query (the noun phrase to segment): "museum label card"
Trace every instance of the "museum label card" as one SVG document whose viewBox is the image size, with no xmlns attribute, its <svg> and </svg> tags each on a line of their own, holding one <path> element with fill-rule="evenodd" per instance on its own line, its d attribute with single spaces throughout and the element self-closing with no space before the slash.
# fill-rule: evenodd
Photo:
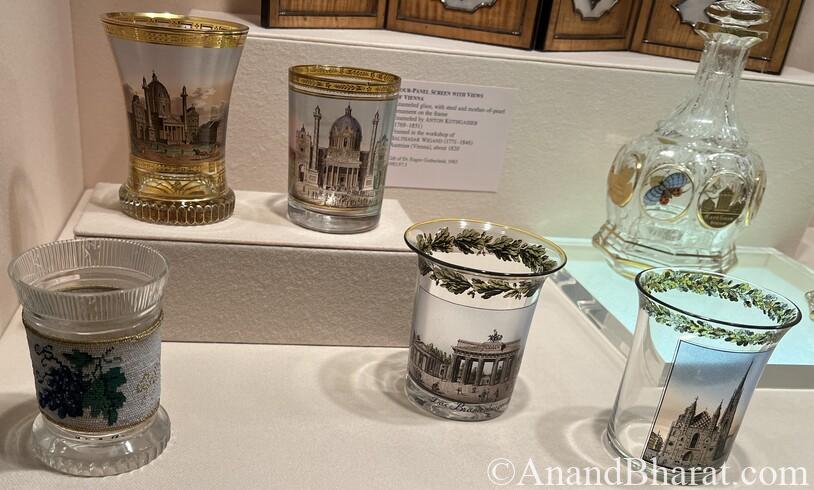
<svg viewBox="0 0 814 490">
<path fill-rule="evenodd" d="M 499 185 L 511 121 L 511 106 L 517 89 L 434 82 L 403 80 L 399 99 L 391 145 L 386 186 L 397 187 L 496 192 Z"/>
</svg>

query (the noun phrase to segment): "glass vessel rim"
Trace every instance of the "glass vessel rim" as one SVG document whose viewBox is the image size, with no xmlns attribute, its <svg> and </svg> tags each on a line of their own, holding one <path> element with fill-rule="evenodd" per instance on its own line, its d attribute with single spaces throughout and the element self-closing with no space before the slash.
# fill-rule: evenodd
<svg viewBox="0 0 814 490">
<path fill-rule="evenodd" d="M 405 230 L 404 235 L 405 242 L 409 248 L 420 256 L 437 264 L 465 272 L 487 276 L 511 278 L 531 278 L 548 276 L 557 272 L 563 268 L 567 261 L 567 257 L 563 249 L 553 242 L 537 234 L 521 228 L 485 220 L 462 218 L 437 218 L 413 224 Z M 421 250 L 410 237 L 410 233 L 423 226 L 447 223 L 459 223 L 464 222 L 490 226 L 496 228 L 513 231 L 524 234 L 545 245 L 547 249 L 553 250 L 557 253 L 558 265 L 552 269 L 542 272 L 501 272 L 469 267 L 440 259 Z"/>
<path fill-rule="evenodd" d="M 146 245 L 133 240 L 106 238 L 75 238 L 45 243 L 31 248 L 23 252 L 12 260 L 7 269 L 9 277 L 17 284 L 27 289 L 55 297 L 82 298 L 92 297 L 97 298 L 112 297 L 133 294 L 140 291 L 148 291 L 156 284 L 164 280 L 167 276 L 169 267 L 165 257 L 155 249 Z M 17 266 L 26 258 L 40 251 L 64 244 L 78 243 L 81 242 L 101 242 L 118 243 L 128 246 L 134 246 L 142 248 L 159 261 L 160 272 L 156 275 L 152 276 L 141 285 L 128 288 L 94 292 L 73 292 L 48 289 L 31 283 L 22 279 L 17 272 Z"/>
<path fill-rule="evenodd" d="M 767 288 L 756 285 L 752 282 L 730 275 L 702 269 L 671 267 L 655 267 L 639 272 L 634 279 L 638 291 L 649 299 L 673 311 L 696 319 L 732 327 L 756 330 L 768 330 L 773 331 L 786 330 L 798 324 L 802 319 L 802 313 L 798 306 L 784 295 Z M 689 273 L 700 274 L 722 278 L 743 284 L 747 284 L 752 288 L 772 295 L 783 301 L 797 312 L 793 319 L 778 325 L 756 325 L 723 320 L 688 311 L 670 304 L 658 298 L 644 287 L 641 282 L 643 277 L 647 274 L 654 274 L 669 271 L 685 274 Z"/>
<path fill-rule="evenodd" d="M 331 85 L 331 89 L 352 93 L 363 91 L 367 88 L 375 88 L 377 92 L 386 91 L 396 93 L 400 90 L 401 76 L 372 68 L 325 64 L 303 64 L 289 67 L 289 81 L 294 84 L 298 84 L 298 78 Z M 343 89 L 342 85 L 350 86 Z M 336 83 L 340 86 L 332 86 Z"/>
<path fill-rule="evenodd" d="M 248 35 L 249 27 L 240 23 L 204 17 L 192 16 L 167 12 L 107 12 L 101 16 L 102 22 L 106 24 L 150 31 L 169 32 L 177 34 L 187 33 L 197 35 L 205 35 L 210 34 L 215 35 L 244 36 Z"/>
</svg>

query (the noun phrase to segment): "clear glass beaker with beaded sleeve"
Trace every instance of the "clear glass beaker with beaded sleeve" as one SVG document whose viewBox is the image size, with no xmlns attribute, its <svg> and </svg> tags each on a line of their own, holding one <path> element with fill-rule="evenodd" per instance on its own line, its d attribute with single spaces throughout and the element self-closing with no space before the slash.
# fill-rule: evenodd
<svg viewBox="0 0 814 490">
<path fill-rule="evenodd" d="M 163 451 L 170 437 L 170 419 L 160 404 L 162 299 L 169 267 L 163 256 L 152 248 L 134 241 L 107 239 L 82 239 L 51 242 L 28 250 L 11 262 L 8 271 L 22 306 L 22 320 L 25 327 L 34 375 L 36 395 L 40 411 L 32 426 L 32 447 L 36 457 L 54 470 L 82 476 L 106 476 L 133 470 L 153 460 Z"/>
</svg>

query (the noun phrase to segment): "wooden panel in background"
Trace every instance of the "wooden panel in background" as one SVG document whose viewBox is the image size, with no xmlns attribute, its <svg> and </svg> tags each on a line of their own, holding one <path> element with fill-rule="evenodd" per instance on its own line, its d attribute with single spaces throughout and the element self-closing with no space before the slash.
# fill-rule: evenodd
<svg viewBox="0 0 814 490">
<path fill-rule="evenodd" d="M 600 17 L 585 16 L 576 6 L 577 0 L 553 0 L 552 6 L 546 29 L 544 49 L 551 51 L 623 50 L 629 49 L 639 9 L 640 0 L 619 0 L 615 2 L 608 0 L 599 1 L 594 6 L 602 12 Z M 585 1 L 583 7 L 590 8 L 591 4 Z"/>
<path fill-rule="evenodd" d="M 385 23 L 386 6 L 387 0 L 261 0 L 261 22 L 264 27 L 315 28 L 383 28 Z"/>
<path fill-rule="evenodd" d="M 537 17 L 540 9 L 541 0 L 505 0 L 483 1 L 485 5 L 471 12 L 446 7 L 443 0 L 389 0 L 387 27 L 392 30 L 516 47 L 529 49 L 533 45 Z M 446 0 L 451 5 L 457 0 Z"/>
<path fill-rule="evenodd" d="M 703 46 L 703 40 L 693 30 L 690 24 L 682 22 L 676 7 L 680 2 L 676 0 L 643 0 L 632 44 L 631 50 L 649 54 L 699 61 Z M 756 2 L 770 10 L 772 15 L 770 22 L 761 26 L 756 26 L 756 30 L 764 30 L 768 32 L 768 38 L 752 48 L 746 68 L 750 70 L 771 73 L 780 74 L 801 7 L 803 0 L 756 0 Z M 710 5 L 714 0 L 699 0 Z"/>
</svg>

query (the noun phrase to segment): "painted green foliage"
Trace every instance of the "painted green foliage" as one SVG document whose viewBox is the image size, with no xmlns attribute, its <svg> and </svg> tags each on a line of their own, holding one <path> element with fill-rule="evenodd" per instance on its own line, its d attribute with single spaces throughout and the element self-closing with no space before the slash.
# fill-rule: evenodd
<svg viewBox="0 0 814 490">
<path fill-rule="evenodd" d="M 466 255 L 470 254 L 483 255 L 492 254 L 501 260 L 519 262 L 535 272 L 546 272 L 553 269 L 557 266 L 557 261 L 550 258 L 542 245 L 531 245 L 522 240 L 513 238 L 503 235 L 497 237 L 471 229 L 464 229 L 457 235 L 451 235 L 447 227 L 438 230 L 435 235 L 431 233 L 419 234 L 416 238 L 418 248 L 429 255 L 434 251 L 450 253 L 457 250 Z"/>
<path fill-rule="evenodd" d="M 789 306 L 786 302 L 775 296 L 753 288 L 748 283 L 739 283 L 726 278 L 707 274 L 681 271 L 666 270 L 659 273 L 648 273 L 642 277 L 641 285 L 644 290 L 652 294 L 675 290 L 715 297 L 739 303 L 748 308 L 758 308 L 771 320 L 781 324 L 793 321 L 798 314 L 796 309 Z M 718 327 L 699 319 L 695 319 L 674 311 L 647 298 L 643 298 L 643 307 L 655 321 L 673 328 L 682 333 L 692 333 L 700 336 L 732 342 L 740 346 L 770 344 L 780 339 L 782 331 L 755 331 L 733 327 Z"/>
<path fill-rule="evenodd" d="M 428 255 L 437 252 L 451 253 L 457 250 L 466 255 L 472 254 L 481 255 L 491 254 L 501 260 L 521 263 L 536 273 L 543 273 L 557 268 L 558 262 L 550 258 L 544 246 L 529 244 L 522 240 L 504 236 L 494 236 L 472 229 L 465 229 L 456 235 L 451 235 L 447 227 L 438 230 L 435 234 L 429 233 L 417 235 L 416 240 L 419 249 Z M 449 268 L 436 265 L 423 258 L 419 260 L 420 274 L 429 275 L 434 282 L 456 295 L 465 293 L 472 297 L 479 296 L 484 300 L 500 295 L 506 298 L 520 299 L 533 296 L 542 284 L 543 280 L 511 281 L 496 279 L 483 280 L 475 278 L 469 279 L 464 275 Z"/>
<path fill-rule="evenodd" d="M 94 356 L 77 349 L 59 356 L 53 354 L 53 345 L 47 344 L 41 347 L 38 343 L 35 347 L 35 352 L 40 358 L 41 365 L 46 368 L 44 373 L 37 372 L 38 382 L 44 387 L 37 393 L 40 406 L 57 413 L 59 418 L 80 417 L 88 410 L 91 417 L 104 417 L 110 427 L 118 421 L 118 413 L 126 401 L 126 396 L 118 390 L 127 382 L 125 374 L 120 366 L 111 366 L 122 359 L 108 357 L 113 348 L 109 348 L 102 356 Z"/>
</svg>

